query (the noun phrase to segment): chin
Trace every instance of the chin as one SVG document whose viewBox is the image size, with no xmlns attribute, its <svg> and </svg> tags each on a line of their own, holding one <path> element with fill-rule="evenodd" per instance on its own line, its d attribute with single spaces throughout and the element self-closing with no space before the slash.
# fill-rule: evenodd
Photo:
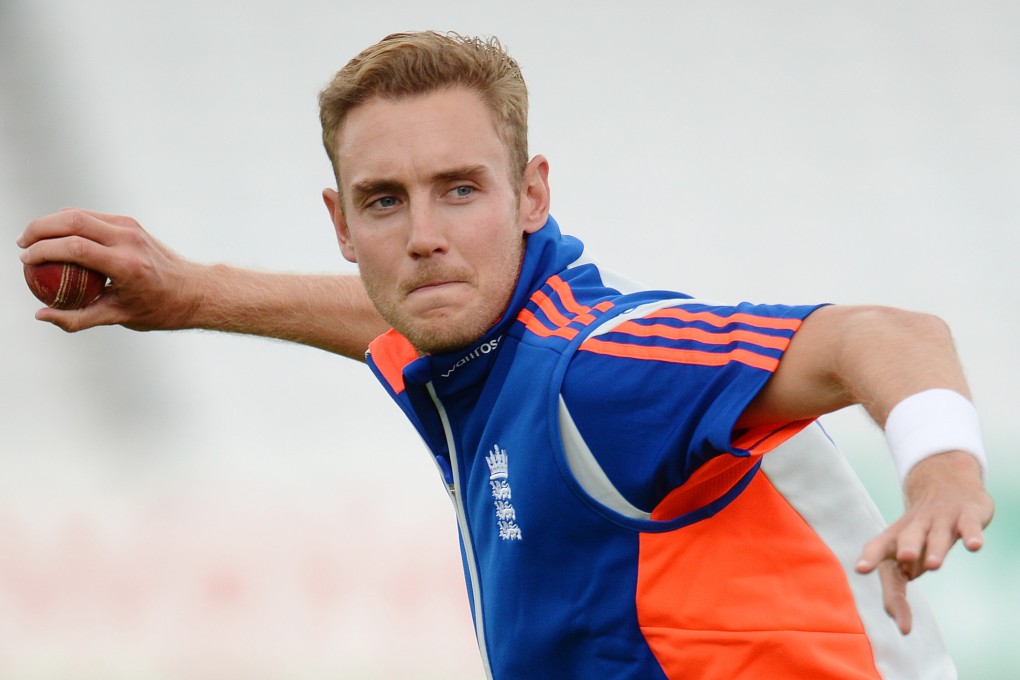
<svg viewBox="0 0 1020 680">
<path fill-rule="evenodd" d="M 404 334 L 413 345 L 421 354 L 440 354 L 457 351 L 466 348 L 482 337 L 483 334 L 468 336 L 438 336 L 431 334 Z"/>
<path fill-rule="evenodd" d="M 436 324 L 420 324 L 403 329 L 397 327 L 398 331 L 407 338 L 418 351 L 423 354 L 440 354 L 460 350 L 468 347 L 483 337 L 493 324 L 483 324 L 446 320 Z"/>
</svg>

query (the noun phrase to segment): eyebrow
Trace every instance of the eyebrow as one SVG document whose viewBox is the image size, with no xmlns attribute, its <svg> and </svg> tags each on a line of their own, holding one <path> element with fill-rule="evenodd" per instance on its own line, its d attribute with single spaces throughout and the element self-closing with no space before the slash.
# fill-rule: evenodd
<svg viewBox="0 0 1020 680">
<path fill-rule="evenodd" d="M 351 188 L 351 201 L 356 204 L 359 203 L 368 196 L 380 193 L 387 194 L 401 194 L 405 192 L 405 188 L 402 183 L 388 180 L 365 180 L 354 184 Z"/>
<path fill-rule="evenodd" d="M 351 186 L 351 201 L 356 203 L 371 195 L 378 194 L 406 194 L 406 187 L 404 183 L 398 181 L 386 179 L 367 179 L 356 183 Z M 435 173 L 431 178 L 431 183 L 465 179 L 477 180 L 488 173 L 488 166 L 480 164 L 452 168 Z"/>
<path fill-rule="evenodd" d="M 486 174 L 488 170 L 487 166 L 479 164 L 477 165 L 463 166 L 438 173 L 432 177 L 433 181 L 444 181 L 460 179 L 477 179 L 481 176 Z"/>
</svg>

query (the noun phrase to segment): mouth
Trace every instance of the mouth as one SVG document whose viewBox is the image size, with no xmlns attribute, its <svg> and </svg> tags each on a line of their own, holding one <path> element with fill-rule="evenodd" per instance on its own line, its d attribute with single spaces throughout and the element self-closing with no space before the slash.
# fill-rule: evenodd
<svg viewBox="0 0 1020 680">
<path fill-rule="evenodd" d="M 411 288 L 405 297 L 412 298 L 423 296 L 441 295 L 454 290 L 464 282 L 456 280 L 442 280 L 423 284 L 419 284 Z"/>
<path fill-rule="evenodd" d="M 466 283 L 466 278 L 462 277 L 455 273 L 446 272 L 437 276 L 434 271 L 431 275 L 421 276 L 406 282 L 403 288 L 405 296 L 410 296 L 421 293 L 439 292 L 458 285 Z"/>
<path fill-rule="evenodd" d="M 458 281 L 446 280 L 420 284 L 412 288 L 411 293 L 422 291 L 425 291 L 437 289 L 458 283 Z"/>
</svg>

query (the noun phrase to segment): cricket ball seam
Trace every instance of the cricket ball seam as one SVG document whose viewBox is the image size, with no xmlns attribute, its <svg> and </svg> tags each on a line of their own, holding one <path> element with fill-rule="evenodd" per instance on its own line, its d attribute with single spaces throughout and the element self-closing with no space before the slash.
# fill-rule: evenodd
<svg viewBox="0 0 1020 680">
<path fill-rule="evenodd" d="M 59 308 L 69 307 L 73 308 L 81 305 L 85 292 L 86 277 L 78 275 L 79 271 L 65 264 L 62 268 L 60 285 L 53 305 Z"/>
</svg>

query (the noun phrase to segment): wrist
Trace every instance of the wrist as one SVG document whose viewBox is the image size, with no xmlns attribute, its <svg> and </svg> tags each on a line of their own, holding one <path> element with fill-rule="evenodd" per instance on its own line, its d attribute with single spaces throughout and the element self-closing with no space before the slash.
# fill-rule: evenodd
<svg viewBox="0 0 1020 680">
<path fill-rule="evenodd" d="M 221 293 L 231 287 L 231 267 L 220 264 L 211 265 L 185 261 L 180 263 L 177 277 L 178 283 L 173 289 L 172 314 L 168 315 L 168 330 L 202 329 L 209 330 L 221 330 L 222 320 L 216 293 Z"/>
<path fill-rule="evenodd" d="M 898 403 L 890 412 L 885 424 L 885 432 L 891 455 L 897 468 L 901 482 L 905 480 L 911 469 L 921 461 L 938 454 L 954 451 L 963 451 L 974 457 L 979 464 L 983 476 L 987 469 L 987 460 L 982 441 L 978 416 L 973 404 L 964 396 L 952 390 L 937 388 L 923 391 L 910 396 Z"/>
</svg>

